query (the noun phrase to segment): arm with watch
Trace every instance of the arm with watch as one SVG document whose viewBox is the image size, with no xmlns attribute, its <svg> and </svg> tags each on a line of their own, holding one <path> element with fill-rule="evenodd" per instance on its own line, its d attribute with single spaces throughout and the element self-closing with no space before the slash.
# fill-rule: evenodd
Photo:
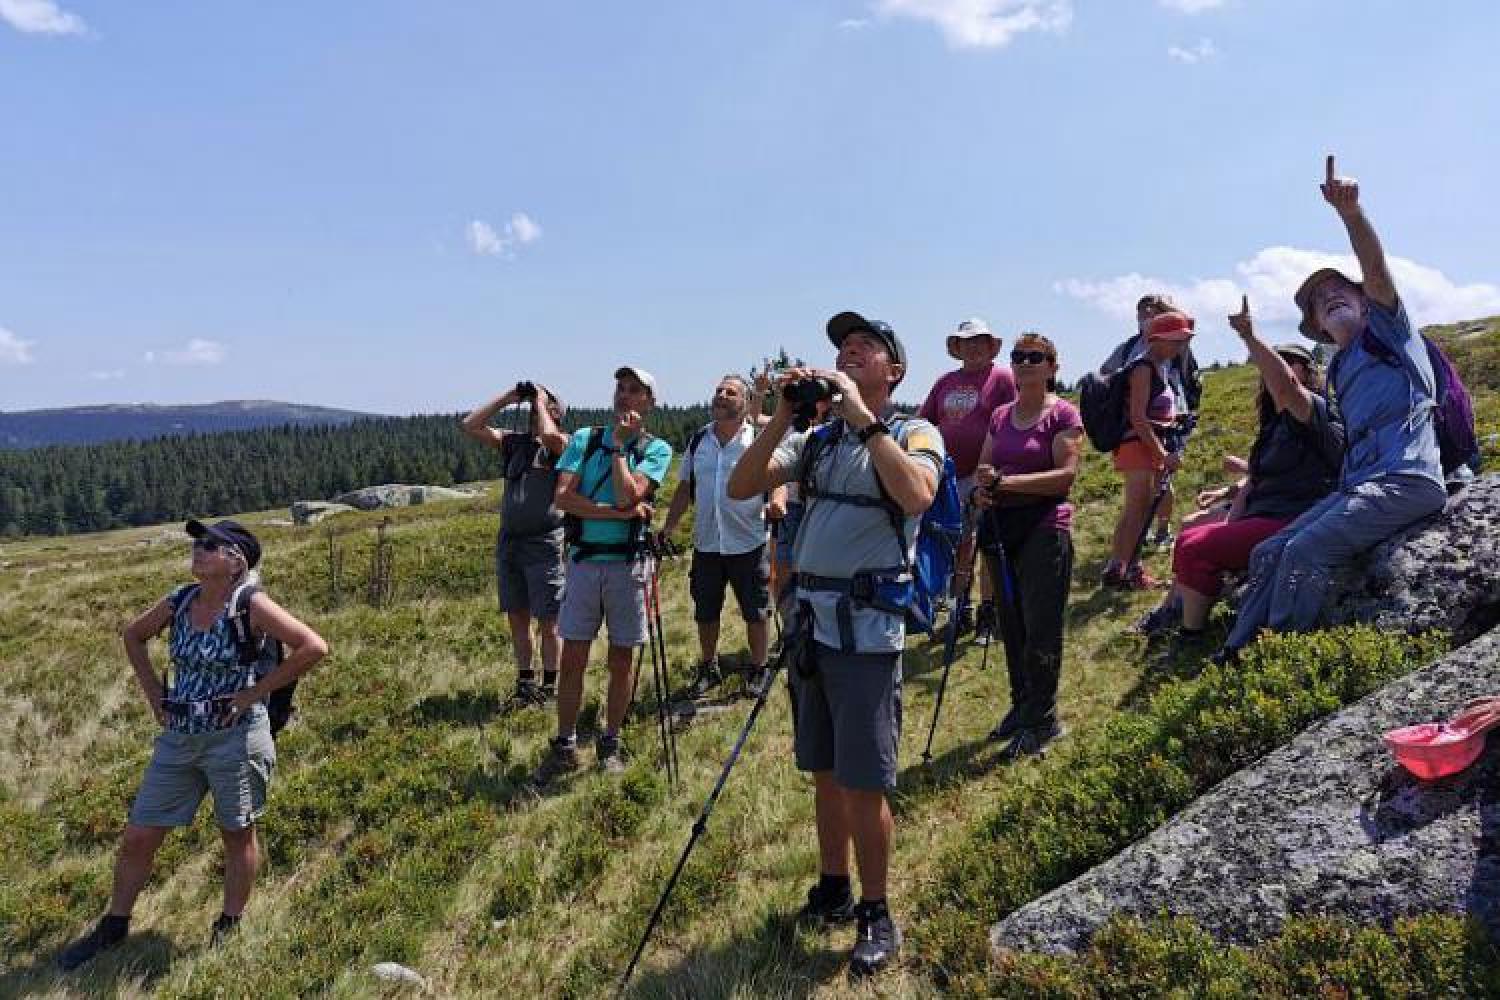
<svg viewBox="0 0 1500 1000">
<path fill-rule="evenodd" d="M 938 474 L 931 463 L 908 453 L 894 437 L 889 427 L 872 413 L 861 397 L 855 384 L 841 371 L 837 378 L 829 377 L 842 389 L 841 415 L 850 432 L 854 433 L 867 448 L 876 474 L 887 493 L 907 516 L 920 516 L 930 507 L 936 494 Z"/>
</svg>

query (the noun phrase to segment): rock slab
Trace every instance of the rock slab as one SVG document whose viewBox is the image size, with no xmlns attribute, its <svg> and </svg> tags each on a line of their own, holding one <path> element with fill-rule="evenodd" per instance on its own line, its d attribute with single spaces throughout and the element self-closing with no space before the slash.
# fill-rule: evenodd
<svg viewBox="0 0 1500 1000">
<path fill-rule="evenodd" d="M 352 506 L 344 504 L 315 501 L 297 501 L 290 506 L 290 514 L 294 525 L 307 525 L 314 524 L 332 515 L 355 510 Z"/>
<path fill-rule="evenodd" d="M 1059 953 L 1079 950 L 1115 914 L 1150 919 L 1163 913 L 1190 918 L 1225 941 L 1250 944 L 1275 934 L 1289 917 L 1323 914 L 1382 924 L 1403 916 L 1436 912 L 1473 915 L 1500 934 L 1500 738 L 1492 736 L 1485 754 L 1463 774 L 1432 782 L 1417 781 L 1395 763 L 1381 737 L 1392 728 L 1449 717 L 1475 696 L 1500 692 L 1500 634 L 1497 630 L 1311 727 L 1288 745 L 1222 782 L 1148 837 L 1083 876 L 1015 911 L 991 928 L 991 948 L 997 953 L 1020 950 Z"/>
<path fill-rule="evenodd" d="M 415 505 L 443 499 L 467 499 L 476 495 L 469 491 L 435 486 L 396 484 L 387 484 L 368 487 L 340 494 L 333 498 L 333 502 L 366 511 Z"/>
</svg>

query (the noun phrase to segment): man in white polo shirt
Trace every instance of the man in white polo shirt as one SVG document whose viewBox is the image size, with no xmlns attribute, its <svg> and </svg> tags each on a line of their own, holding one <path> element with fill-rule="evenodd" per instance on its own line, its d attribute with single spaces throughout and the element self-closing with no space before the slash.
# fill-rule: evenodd
<svg viewBox="0 0 1500 1000">
<path fill-rule="evenodd" d="M 711 405 L 712 421 L 691 436 L 679 474 L 679 484 L 664 522 L 663 534 L 670 536 L 690 507 L 695 505 L 694 550 L 689 581 L 702 657 L 690 693 L 694 698 L 706 695 L 724 679 L 718 661 L 720 622 L 726 587 L 732 588 L 746 625 L 750 651 L 750 689 L 757 692 L 766 672 L 770 607 L 767 550 L 767 514 L 774 518 L 784 513 L 784 489 L 778 488 L 767 498 L 761 494 L 745 500 L 730 500 L 726 492 L 727 483 L 740 457 L 758 432 L 747 408 L 752 388 L 739 375 L 727 375 L 717 384 Z"/>
</svg>

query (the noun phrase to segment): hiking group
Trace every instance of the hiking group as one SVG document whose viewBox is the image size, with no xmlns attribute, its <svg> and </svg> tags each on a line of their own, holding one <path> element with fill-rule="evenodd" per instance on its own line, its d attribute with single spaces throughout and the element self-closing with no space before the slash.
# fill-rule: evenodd
<svg viewBox="0 0 1500 1000">
<path fill-rule="evenodd" d="M 778 670 L 787 668 L 796 768 L 811 774 L 819 870 L 798 919 L 816 925 L 856 922 L 851 972 L 874 973 L 898 955 L 901 937 L 887 900 L 902 706 L 902 656 L 909 628 L 933 632 L 933 598 L 948 602 L 944 684 L 961 634 L 984 646 L 998 634 L 1009 674 L 1009 706 L 989 734 L 1007 760 L 1041 753 L 1063 733 L 1057 711 L 1066 609 L 1074 571 L 1072 490 L 1086 441 L 1110 456 L 1123 481 L 1123 502 L 1100 585 L 1134 590 L 1157 586 L 1140 562 L 1144 545 L 1172 546 L 1172 589 L 1135 627 L 1202 653 L 1208 614 L 1231 572 L 1249 571 L 1235 623 L 1216 659 L 1230 664 L 1261 630 L 1313 629 L 1333 572 L 1383 538 L 1442 509 L 1449 485 L 1478 467 L 1468 396 L 1441 352 L 1412 328 L 1354 181 L 1336 176 L 1330 155 L 1321 192 L 1346 228 L 1363 280 L 1320 268 L 1295 293 L 1303 334 L 1333 354 L 1325 374 L 1309 348 L 1260 340 L 1246 297 L 1228 321 L 1260 374 L 1257 433 L 1248 456 L 1222 456 L 1231 484 L 1204 492 L 1172 538 L 1173 479 L 1195 427 L 1201 386 L 1190 347 L 1197 323 L 1163 294 L 1139 300 L 1136 333 L 1081 382 L 1078 406 L 1057 395 L 1058 348 L 1041 333 L 1021 333 L 1002 367 L 1002 340 L 981 318 L 963 320 L 945 343 L 958 367 L 936 380 L 916 416 L 898 413 L 891 396 L 907 375 L 907 347 L 887 323 L 842 311 L 825 324 L 835 360 L 826 368 L 798 365 L 751 381 L 728 374 L 714 386 L 710 422 L 690 436 L 661 531 L 651 527 L 673 448 L 644 429 L 659 397 L 656 378 L 633 363 L 614 371 L 613 423 L 564 432 L 564 403 L 541 383 L 523 382 L 468 414 L 463 431 L 498 451 L 505 480 L 494 568 L 518 668 L 512 707 L 555 705 L 556 729 L 531 784 L 547 789 L 581 766 L 578 729 L 585 668 L 601 627 L 606 632 L 607 695 L 593 746 L 600 769 L 625 768 L 624 729 L 648 651 L 668 768 L 674 767 L 666 702 L 745 692 L 758 701 L 697 826 L 695 840 Z M 290 690 L 328 646 L 255 586 L 260 543 L 237 522 L 191 523 L 194 583 L 176 590 L 125 628 L 126 654 L 162 728 L 122 838 L 108 914 L 59 959 L 71 969 L 124 938 L 132 906 L 167 830 L 186 824 L 210 791 L 226 849 L 224 904 L 213 938 L 234 929 L 257 869 L 255 832 L 275 760 L 273 714 L 284 725 Z M 694 510 L 689 584 L 700 655 L 690 684 L 670 695 L 660 612 L 659 568 L 688 509 Z M 749 639 L 749 661 L 732 667 L 718 652 L 726 590 L 732 590 Z M 170 628 L 171 687 L 156 676 L 145 641 Z M 979 607 L 971 613 L 971 580 L 978 575 Z"/>
</svg>

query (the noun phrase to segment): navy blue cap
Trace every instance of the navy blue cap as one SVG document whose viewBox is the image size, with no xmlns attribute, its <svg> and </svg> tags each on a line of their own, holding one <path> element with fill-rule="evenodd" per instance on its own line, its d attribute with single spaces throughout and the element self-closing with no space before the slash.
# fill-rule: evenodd
<svg viewBox="0 0 1500 1000">
<path fill-rule="evenodd" d="M 841 347 L 845 338 L 852 333 L 865 332 L 882 341 L 887 347 L 894 361 L 902 366 L 901 378 L 896 379 L 898 384 L 906 374 L 907 356 L 903 345 L 892 327 L 883 321 L 867 319 L 854 311 L 846 311 L 833 316 L 826 325 L 827 335 L 835 347 Z"/>
<path fill-rule="evenodd" d="M 231 545 L 238 549 L 245 557 L 248 568 L 256 568 L 261 557 L 261 547 L 256 537 L 247 529 L 234 520 L 226 519 L 208 525 L 197 519 L 186 521 L 185 530 L 194 539 L 207 537 L 226 545 Z"/>
</svg>

